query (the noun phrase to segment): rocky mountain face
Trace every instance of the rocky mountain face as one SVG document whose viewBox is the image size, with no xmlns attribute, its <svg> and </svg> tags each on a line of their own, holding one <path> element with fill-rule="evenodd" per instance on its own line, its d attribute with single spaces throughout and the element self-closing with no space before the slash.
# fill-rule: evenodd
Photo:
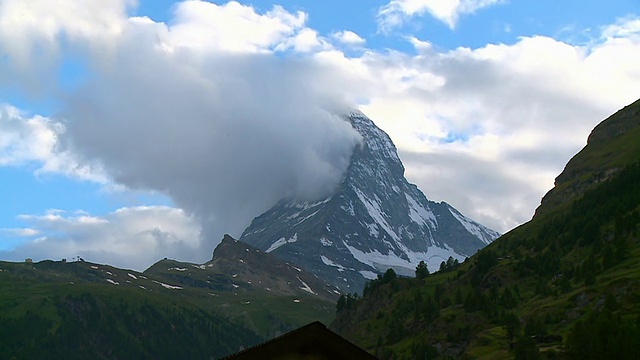
<svg viewBox="0 0 640 360">
<path fill-rule="evenodd" d="M 310 297 L 331 303 L 336 301 L 340 294 L 334 287 L 305 270 L 301 268 L 235 239 L 225 234 L 220 244 L 214 250 L 212 260 L 202 264 L 195 264 L 166 259 L 159 261 L 146 270 L 145 274 L 159 278 L 173 284 L 216 291 L 251 294 L 256 293 L 264 293 L 273 296 L 285 296 Z"/>
<path fill-rule="evenodd" d="M 389 268 L 393 268 L 398 274 L 412 276 L 418 263 L 424 260 L 432 272 L 450 257 L 461 260 L 492 242 L 500 234 L 469 219 L 445 202 L 438 203 L 428 200 L 421 191 L 404 178 L 404 167 L 390 138 L 361 112 L 353 112 L 346 118 L 362 136 L 362 142 L 353 152 L 349 166 L 339 187 L 327 198 L 311 203 L 285 199 L 254 220 L 241 236 L 240 240 L 266 252 L 301 266 L 346 292 L 360 291 L 368 279 L 372 279 Z"/>
<path fill-rule="evenodd" d="M 273 294 L 285 296 L 298 296 L 305 295 L 332 302 L 336 301 L 340 294 L 337 290 L 325 281 L 303 269 L 244 243 L 238 241 L 226 235 L 214 251 L 212 260 L 203 265 L 211 271 L 220 274 L 230 274 L 232 282 L 239 286 L 264 290 Z"/>
</svg>

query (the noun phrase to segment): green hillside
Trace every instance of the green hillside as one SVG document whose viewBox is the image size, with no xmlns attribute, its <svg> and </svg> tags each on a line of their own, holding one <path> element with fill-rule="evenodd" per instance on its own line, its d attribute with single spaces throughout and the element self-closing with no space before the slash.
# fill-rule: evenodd
<svg viewBox="0 0 640 360">
<path fill-rule="evenodd" d="M 257 334 L 241 324 L 229 320 L 217 313 L 206 311 L 188 302 L 183 302 L 174 295 L 179 289 L 169 290 L 138 273 L 82 262 L 68 263 L 46 261 L 34 264 L 0 262 L 0 357 L 9 359 L 66 358 L 88 359 L 93 358 L 116 359 L 149 358 L 199 358 L 220 357 L 237 351 L 240 347 L 255 344 L 263 340 Z M 101 274 L 108 272 L 107 278 L 113 282 L 106 282 Z"/>
<path fill-rule="evenodd" d="M 42 358 L 115 359 L 200 359 L 219 358 L 314 321 L 331 322 L 335 315 L 334 299 L 338 296 L 329 288 L 323 288 L 325 284 L 304 271 L 229 238 L 222 241 L 211 262 L 200 265 L 164 259 L 143 273 L 87 262 L 44 261 L 36 263 L 0 262 L 0 359 Z"/>
<path fill-rule="evenodd" d="M 441 271 L 418 279 L 399 279 L 390 274 L 369 283 L 361 297 L 341 301 L 333 329 L 384 359 L 460 358 L 509 359 L 569 358 L 576 359 L 640 359 L 640 148 L 640 100 L 609 118 L 594 130 L 585 149 L 571 160 L 557 181 L 557 187 L 547 195 L 534 219 L 503 236 L 461 265 L 450 261 Z"/>
</svg>

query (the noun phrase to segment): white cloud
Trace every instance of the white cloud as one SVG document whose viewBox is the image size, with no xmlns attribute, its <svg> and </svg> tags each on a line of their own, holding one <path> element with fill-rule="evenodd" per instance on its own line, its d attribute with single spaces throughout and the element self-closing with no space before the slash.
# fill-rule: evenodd
<svg viewBox="0 0 640 360">
<path fill-rule="evenodd" d="M 400 26 L 407 19 L 414 16 L 420 16 L 427 12 L 437 19 L 443 22 L 452 29 L 455 28 L 457 22 L 460 16 L 464 14 L 471 14 L 480 9 L 503 2 L 505 0 L 392 0 L 378 10 L 378 24 L 380 29 L 385 32 Z"/>
<path fill-rule="evenodd" d="M 166 37 L 172 47 L 188 47 L 203 51 L 220 50 L 238 52 L 262 52 L 267 51 L 289 39 L 302 35 L 311 30 L 303 28 L 307 17 L 304 12 L 290 13 L 279 6 L 275 6 L 269 11 L 264 14 L 258 14 L 254 8 L 231 1 L 223 5 L 218 5 L 203 1 L 184 1 L 176 4 L 175 15 Z"/>
<path fill-rule="evenodd" d="M 640 36 L 640 19 L 632 16 L 628 16 L 623 18 L 618 19 L 615 23 L 604 27 L 602 34 L 605 39 L 637 37 Z"/>
<path fill-rule="evenodd" d="M 1 232 L 10 236 L 21 237 L 32 237 L 37 235 L 40 234 L 40 231 L 34 229 L 28 228 L 3 228 L 1 229 L 0 230 Z"/>
<path fill-rule="evenodd" d="M 41 116 L 28 117 L 12 106 L 0 103 L 0 166 L 19 166 L 33 163 L 39 166 L 35 174 L 54 173 L 61 173 L 74 178 L 93 181 L 100 183 L 106 183 L 107 179 L 99 166 L 90 162 L 86 164 L 80 164 L 72 153 L 58 149 L 60 135 L 64 133 L 64 126 L 60 123 Z"/>
<path fill-rule="evenodd" d="M 81 44 L 85 51 L 91 51 L 97 59 L 108 56 L 118 35 L 126 29 L 126 9 L 135 4 L 135 0 L 110 0 L 88 3 L 81 1 L 55 0 L 3 0 L 0 5 L 0 51 L 5 69 L 0 76 L 0 82 L 11 82 L 32 91 L 43 93 L 49 90 L 45 86 L 56 80 L 54 69 L 61 61 L 62 53 L 61 42 Z"/>
<path fill-rule="evenodd" d="M 347 30 L 339 31 L 331 34 L 331 37 L 343 44 L 355 46 L 361 46 L 365 44 L 366 40 L 361 37 L 357 34 L 351 31 Z"/>
<path fill-rule="evenodd" d="M 39 237 L 23 243 L 12 250 L 0 251 L 0 256 L 4 259 L 19 261 L 29 257 L 35 260 L 68 258 L 79 256 L 88 261 L 135 269 L 141 271 L 164 257 L 177 258 L 184 261 L 205 262 L 211 258 L 213 243 L 204 242 L 200 235 L 201 230 L 197 220 L 180 209 L 162 206 L 124 207 L 103 216 L 91 216 L 85 213 L 59 211 L 49 211 L 41 215 L 21 215 L 18 219 L 29 224 L 29 228 L 19 229 L 2 229 L 24 237 Z"/>
</svg>

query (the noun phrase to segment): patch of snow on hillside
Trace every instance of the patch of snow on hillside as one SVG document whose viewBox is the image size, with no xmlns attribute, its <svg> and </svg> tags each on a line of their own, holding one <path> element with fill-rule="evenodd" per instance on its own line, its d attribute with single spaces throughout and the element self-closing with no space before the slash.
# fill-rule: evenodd
<svg viewBox="0 0 640 360">
<path fill-rule="evenodd" d="M 333 243 L 331 241 L 324 237 L 323 236 L 320 240 L 321 244 L 326 247 L 329 247 L 333 245 Z"/>
<path fill-rule="evenodd" d="M 319 208 L 318 210 L 317 210 L 311 214 L 306 216 L 303 218 L 299 220 L 294 224 L 290 227 L 294 227 L 302 223 L 308 219 L 311 218 L 317 214 L 320 210 Z"/>
<path fill-rule="evenodd" d="M 296 278 L 301 282 L 303 286 L 299 288 L 302 289 L 304 291 L 308 292 L 314 295 L 317 295 L 317 293 L 312 290 L 308 284 L 307 284 L 302 280 L 298 277 Z"/>
<path fill-rule="evenodd" d="M 353 204 L 350 200 L 349 202 L 349 206 L 348 207 L 343 205 L 343 206 L 339 207 L 346 212 L 351 216 L 355 216 L 355 212 Z"/>
<path fill-rule="evenodd" d="M 377 278 L 377 274 L 371 271 L 365 270 L 359 271 L 359 273 L 365 278 L 370 280 L 375 279 Z"/>
<path fill-rule="evenodd" d="M 137 277 L 134 275 L 130 273 L 127 273 L 128 276 L 132 278 L 137 280 Z"/>
<path fill-rule="evenodd" d="M 91 269 L 95 269 L 96 270 L 100 268 L 97 266 L 91 266 Z"/>
<path fill-rule="evenodd" d="M 376 224 L 375 223 L 373 224 L 366 224 L 366 225 L 369 230 L 369 234 L 372 236 L 377 238 L 379 234 L 378 228 Z"/>
<path fill-rule="evenodd" d="M 484 243 L 488 245 L 500 235 L 500 234 L 476 223 L 465 217 L 454 209 L 448 206 L 449 212 L 462 224 L 465 229 Z"/>
<path fill-rule="evenodd" d="M 111 279 L 106 279 L 106 281 L 114 285 L 119 285 L 119 283 L 115 281 L 114 281 Z"/>
<path fill-rule="evenodd" d="M 266 251 L 266 253 L 269 253 L 288 243 L 293 243 L 297 242 L 297 233 L 295 233 L 292 238 L 288 239 L 288 240 L 283 237 L 282 237 L 273 243 Z"/>
<path fill-rule="evenodd" d="M 324 264 L 330 266 L 338 268 L 338 271 L 342 272 L 343 271 L 348 269 L 343 266 L 334 262 L 323 255 L 321 255 L 321 259 Z"/>
<path fill-rule="evenodd" d="M 118 276 L 108 271 L 106 273 L 111 276 Z"/>
<path fill-rule="evenodd" d="M 183 271 L 187 271 L 189 269 L 185 268 L 171 267 L 173 268 L 169 268 L 168 271 L 172 271 L 173 270 L 183 272 Z"/>
<path fill-rule="evenodd" d="M 433 229 L 437 229 L 437 221 L 435 215 L 430 211 L 421 206 L 414 198 L 407 194 L 405 196 L 409 206 L 409 215 L 412 220 L 419 225 L 423 225 L 431 227 Z"/>
<path fill-rule="evenodd" d="M 153 282 L 158 284 L 167 289 L 174 290 L 183 289 L 182 287 L 178 286 L 171 285 L 167 284 L 157 281 L 153 280 Z"/>
</svg>

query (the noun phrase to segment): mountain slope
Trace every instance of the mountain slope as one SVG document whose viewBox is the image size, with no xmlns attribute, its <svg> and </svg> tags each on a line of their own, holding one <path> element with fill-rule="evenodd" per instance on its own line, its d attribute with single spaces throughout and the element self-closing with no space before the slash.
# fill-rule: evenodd
<svg viewBox="0 0 640 360">
<path fill-rule="evenodd" d="M 581 194 L 592 185 L 606 180 L 619 171 L 626 165 L 634 161 L 640 152 L 640 99 L 615 113 L 595 127 L 589 137 L 587 145 L 567 163 L 562 173 L 556 178 L 555 185 L 544 197 L 539 207 L 536 211 L 536 215 L 541 215 L 563 203 Z"/>
<path fill-rule="evenodd" d="M 219 358 L 314 321 L 331 322 L 335 315 L 335 301 L 339 295 L 337 290 L 303 270 L 227 236 L 218 246 L 211 261 L 204 264 L 194 264 L 165 259 L 158 262 L 143 273 L 87 262 L 44 261 L 37 263 L 22 263 L 0 262 L 0 334 L 3 340 L 0 344 L 0 358 L 41 358 L 45 353 L 54 358 Z"/>
<path fill-rule="evenodd" d="M 0 262 L 0 358 L 52 358 L 77 359 L 100 358 L 109 359 L 156 358 L 160 359 L 221 357 L 235 352 L 240 348 L 261 342 L 261 337 L 241 324 L 235 323 L 220 314 L 192 301 L 180 301 L 193 296 L 188 289 L 167 284 L 134 271 L 83 262 L 69 263 L 45 261 L 33 264 Z"/>
<path fill-rule="evenodd" d="M 366 285 L 363 297 L 343 299 L 333 329 L 383 358 L 451 357 L 456 358 L 553 358 L 594 359 L 601 358 L 636 359 L 640 357 L 640 205 L 640 151 L 630 152 L 620 144 L 640 143 L 640 114 L 636 102 L 603 122 L 594 130 L 587 146 L 568 164 L 558 182 L 559 188 L 543 199 L 542 210 L 529 222 L 504 235 L 464 263 L 418 279 L 375 280 Z M 588 173 L 598 173 L 604 169 L 613 169 L 605 179 L 594 180 Z M 556 192 L 567 188 L 565 184 L 582 184 L 556 198 Z"/>
<path fill-rule="evenodd" d="M 212 260 L 202 265 L 183 263 L 171 260 L 162 260 L 147 269 L 145 274 L 164 279 L 176 284 L 235 292 L 248 292 L 255 291 L 266 292 L 274 296 L 311 296 L 327 303 L 334 303 L 341 294 L 332 287 L 305 270 L 283 261 L 272 255 L 261 251 L 251 246 L 234 239 L 226 234 L 214 251 Z"/>
<path fill-rule="evenodd" d="M 461 260 L 493 241 L 499 234 L 465 217 L 448 204 L 429 201 L 419 189 L 404 178 L 404 168 L 399 158 L 395 147 L 388 135 L 378 128 L 363 113 L 355 112 L 347 116 L 352 125 L 362 136 L 362 144 L 355 149 L 343 180 L 335 192 L 326 198 L 313 203 L 282 200 L 271 209 L 255 219 L 243 233 L 240 240 L 288 261 L 298 264 L 345 291 L 355 291 L 361 289 L 367 279 L 371 279 L 388 268 L 394 268 L 399 274 L 410 275 L 418 262 L 424 260 L 432 271 L 450 257 Z"/>
</svg>

